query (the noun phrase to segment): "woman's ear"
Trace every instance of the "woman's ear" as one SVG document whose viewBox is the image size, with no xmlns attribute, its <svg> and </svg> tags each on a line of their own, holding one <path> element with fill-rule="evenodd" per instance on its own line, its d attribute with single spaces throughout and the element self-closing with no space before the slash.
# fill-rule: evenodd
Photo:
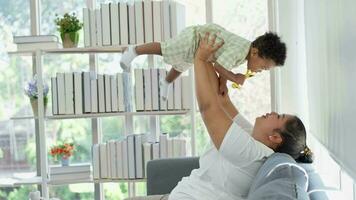
<svg viewBox="0 0 356 200">
<path fill-rule="evenodd" d="M 278 145 L 282 143 L 283 140 L 281 136 L 278 132 L 273 132 L 271 136 L 270 134 L 268 137 L 268 140 L 273 143 Z"/>
</svg>

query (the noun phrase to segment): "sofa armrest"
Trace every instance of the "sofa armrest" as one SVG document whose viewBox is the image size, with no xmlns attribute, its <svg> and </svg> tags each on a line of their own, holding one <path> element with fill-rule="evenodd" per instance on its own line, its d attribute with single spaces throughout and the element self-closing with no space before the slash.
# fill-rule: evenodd
<svg viewBox="0 0 356 200">
<path fill-rule="evenodd" d="M 199 157 L 187 157 L 185 158 L 158 159 L 147 162 L 147 195 L 151 195 L 166 194 L 170 193 L 180 180 L 184 177 L 189 175 L 193 169 L 199 168 Z"/>
</svg>

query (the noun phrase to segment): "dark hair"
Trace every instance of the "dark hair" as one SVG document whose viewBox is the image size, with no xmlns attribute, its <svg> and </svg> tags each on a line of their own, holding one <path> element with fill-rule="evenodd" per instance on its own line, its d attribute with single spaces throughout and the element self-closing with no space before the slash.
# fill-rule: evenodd
<svg viewBox="0 0 356 200">
<path fill-rule="evenodd" d="M 277 65 L 284 65 L 286 57 L 286 47 L 285 43 L 281 42 L 280 38 L 277 34 L 270 32 L 265 33 L 265 34 L 258 37 L 252 42 L 252 47 L 259 49 L 258 50 L 258 55 L 263 58 L 270 59 L 272 59 L 276 64 Z"/>
<path fill-rule="evenodd" d="M 307 147 L 306 142 L 306 131 L 304 126 L 302 122 L 298 117 L 294 116 L 286 122 L 282 130 L 279 129 L 275 130 L 281 135 L 282 139 L 282 143 L 277 147 L 275 151 L 278 152 L 282 153 L 286 153 L 293 157 L 297 162 L 308 163 L 312 163 L 313 161 L 313 155 L 310 149 Z"/>
</svg>

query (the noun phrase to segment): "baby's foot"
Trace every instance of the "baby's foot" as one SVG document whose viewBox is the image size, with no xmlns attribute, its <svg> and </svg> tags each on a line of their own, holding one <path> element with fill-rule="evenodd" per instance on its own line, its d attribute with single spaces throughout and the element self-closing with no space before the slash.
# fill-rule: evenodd
<svg viewBox="0 0 356 200">
<path fill-rule="evenodd" d="M 172 86 L 171 86 L 172 84 L 168 82 L 164 79 L 161 79 L 160 82 L 160 94 L 161 100 L 166 101 L 168 100 L 169 89 L 170 90 Z"/>
<path fill-rule="evenodd" d="M 131 63 L 132 61 L 137 55 L 135 48 L 135 46 L 129 46 L 124 52 L 121 58 L 120 63 L 121 68 L 125 71 L 128 72 L 130 71 Z"/>
</svg>

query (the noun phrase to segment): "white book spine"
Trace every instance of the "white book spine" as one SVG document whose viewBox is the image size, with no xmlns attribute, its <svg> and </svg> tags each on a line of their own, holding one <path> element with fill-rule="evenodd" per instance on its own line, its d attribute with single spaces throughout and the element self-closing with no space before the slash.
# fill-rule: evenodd
<svg viewBox="0 0 356 200">
<path fill-rule="evenodd" d="M 135 17 L 136 35 L 136 44 L 142 44 L 145 42 L 144 35 L 144 27 L 143 10 L 143 2 L 141 1 L 136 1 L 134 2 L 135 12 Z"/>
<path fill-rule="evenodd" d="M 57 73 L 57 82 L 58 98 L 58 114 L 66 114 L 65 99 L 65 86 L 64 73 Z"/>
<path fill-rule="evenodd" d="M 112 111 L 111 104 L 111 80 L 110 75 L 105 74 L 104 76 L 105 90 L 105 110 L 106 112 L 110 112 Z"/>
<path fill-rule="evenodd" d="M 96 23 L 96 15 L 95 10 L 90 9 L 89 11 L 90 15 L 90 31 L 91 45 L 93 46 L 97 46 L 97 35 L 96 30 L 97 32 Z"/>
<path fill-rule="evenodd" d="M 182 79 L 182 109 L 189 110 L 191 106 L 190 102 L 190 98 L 193 85 L 191 84 L 190 77 L 188 76 L 183 76 L 181 77 Z"/>
<path fill-rule="evenodd" d="M 152 0 L 144 0 L 144 23 L 145 41 L 146 43 L 153 42 L 153 23 L 152 6 Z"/>
<path fill-rule="evenodd" d="M 133 92 L 134 92 L 132 88 L 133 88 L 132 83 L 132 77 L 131 73 L 128 73 L 124 72 L 123 74 L 124 92 L 124 97 L 125 111 L 128 112 L 132 112 L 133 110 L 133 100 L 134 102 L 132 95 L 133 97 Z"/>
<path fill-rule="evenodd" d="M 119 17 L 119 5 L 116 3 L 110 3 L 110 15 L 111 33 L 111 45 L 119 45 L 120 43 L 120 34 Z"/>
<path fill-rule="evenodd" d="M 99 9 L 95 9 L 96 19 L 96 34 L 97 46 L 102 46 L 102 27 L 101 10 Z"/>
<path fill-rule="evenodd" d="M 100 147 L 100 177 L 103 178 L 108 178 L 108 164 L 107 160 L 108 162 L 107 155 L 107 144 L 103 143 L 104 144 L 100 144 L 99 149 Z"/>
<path fill-rule="evenodd" d="M 84 45 L 85 47 L 89 47 L 91 46 L 90 29 L 90 18 L 89 9 L 87 8 L 83 8 L 83 22 L 84 28 L 83 26 L 84 38 Z"/>
<path fill-rule="evenodd" d="M 129 28 L 129 44 L 136 44 L 136 35 L 135 18 L 135 9 L 134 5 L 128 5 L 128 20 L 129 24 L 128 22 Z"/>
<path fill-rule="evenodd" d="M 82 76 L 83 80 L 82 84 L 84 89 L 83 90 L 84 109 L 84 113 L 90 113 L 91 111 L 91 91 L 90 72 L 83 72 Z"/>
<path fill-rule="evenodd" d="M 52 77 L 51 80 L 51 86 L 52 102 L 52 111 L 53 115 L 57 115 L 58 113 L 58 101 L 57 99 L 58 95 L 57 86 L 57 79 L 56 77 Z"/>
<path fill-rule="evenodd" d="M 174 157 L 174 153 L 172 152 L 174 152 L 174 148 L 173 144 L 174 146 L 173 139 L 171 138 L 167 138 L 167 156 L 168 158 L 172 158 Z"/>
<path fill-rule="evenodd" d="M 125 45 L 129 44 L 129 34 L 128 17 L 128 8 L 126 3 L 124 2 L 120 2 L 119 4 L 120 10 L 119 15 L 120 13 L 120 41 L 121 45 Z"/>
<path fill-rule="evenodd" d="M 152 160 L 159 159 L 159 143 L 153 143 L 152 146 Z"/>
<path fill-rule="evenodd" d="M 151 76 L 152 88 L 151 86 L 152 92 L 151 91 L 152 96 L 152 110 L 156 111 L 159 110 L 159 86 L 158 73 L 158 69 L 151 69 Z"/>
<path fill-rule="evenodd" d="M 128 179 L 129 177 L 129 167 L 128 163 L 129 165 L 128 156 L 128 140 L 126 139 L 122 141 L 122 163 L 123 173 L 123 177 L 124 179 Z"/>
<path fill-rule="evenodd" d="M 95 78 L 90 80 L 91 84 L 91 112 L 93 113 L 97 113 L 98 111 L 98 95 L 97 84 L 97 80 Z"/>
<path fill-rule="evenodd" d="M 160 134 L 159 142 L 159 146 L 160 150 L 159 148 L 160 154 L 160 158 L 167 158 L 168 156 L 168 149 L 167 145 L 168 135 L 166 134 L 162 134 L 161 136 Z"/>
<path fill-rule="evenodd" d="M 102 39 L 103 45 L 104 46 L 110 46 L 111 44 L 111 39 L 110 18 L 110 8 L 109 4 L 101 4 L 101 9 L 102 29 L 102 33 L 103 41 Z"/>
<path fill-rule="evenodd" d="M 99 113 L 101 113 L 105 112 L 105 88 L 104 79 L 104 75 L 99 74 L 97 75 L 98 79 L 97 77 L 98 93 L 98 109 Z"/>
<path fill-rule="evenodd" d="M 71 73 L 65 73 L 65 98 L 66 110 L 66 114 L 74 114 L 74 110 L 73 93 L 73 73 L 69 72 Z"/>
<path fill-rule="evenodd" d="M 135 77 L 135 93 L 136 111 L 143 111 L 145 107 L 144 104 L 144 99 L 143 76 L 143 70 L 141 69 L 134 69 Z"/>
<path fill-rule="evenodd" d="M 143 140 L 143 135 L 135 135 L 135 160 L 136 178 L 144 178 L 143 163 L 143 156 L 142 152 L 143 152 L 142 148 Z"/>
<path fill-rule="evenodd" d="M 94 144 L 92 148 L 92 157 L 93 173 L 93 178 L 95 179 L 99 179 L 100 177 L 100 155 L 99 144 Z"/>
<path fill-rule="evenodd" d="M 118 73 L 117 76 L 117 86 L 118 102 L 118 111 L 121 112 L 125 111 L 124 92 L 123 73 L 122 75 L 122 73 Z"/>
<path fill-rule="evenodd" d="M 187 155 L 187 140 L 185 139 L 180 139 L 181 148 L 179 149 L 181 149 L 180 156 L 181 157 L 186 157 Z"/>
<path fill-rule="evenodd" d="M 123 155 L 122 157 L 123 151 L 123 141 L 121 140 L 122 141 L 117 141 L 115 142 L 116 148 L 116 170 L 117 170 L 116 172 L 117 178 L 121 179 L 124 178 L 123 171 Z"/>
<path fill-rule="evenodd" d="M 117 81 L 117 77 L 118 76 L 114 75 L 109 76 L 111 77 L 111 98 L 112 110 L 113 112 L 117 112 L 119 111 L 118 108 L 118 98 Z"/>
<path fill-rule="evenodd" d="M 74 100 L 75 114 L 82 114 L 83 112 L 83 98 L 82 85 L 82 73 L 78 72 L 75 72 L 74 75 Z"/>
<path fill-rule="evenodd" d="M 167 72 L 165 69 L 159 69 L 159 78 L 158 76 L 159 81 L 162 80 L 164 80 L 166 76 Z M 159 99 L 159 103 L 160 105 L 159 110 L 167 110 L 167 101 L 164 101 L 160 98 Z M 159 86 L 159 96 L 160 96 L 161 90 L 161 86 Z"/>
<path fill-rule="evenodd" d="M 182 86 L 181 79 L 182 81 L 181 77 L 179 77 L 173 82 L 174 86 L 174 109 L 177 110 L 181 110 L 182 108 L 182 88 L 181 84 Z"/>
<path fill-rule="evenodd" d="M 116 179 L 118 178 L 117 169 L 117 163 L 116 165 L 117 161 L 118 157 L 117 158 L 116 142 L 113 140 L 112 140 L 108 142 L 110 151 L 110 156 L 111 156 L 109 160 L 110 160 L 110 162 L 111 178 Z"/>
<path fill-rule="evenodd" d="M 162 25 L 162 40 L 166 41 L 167 40 L 171 38 L 170 21 L 170 1 L 166 0 L 167 1 L 162 1 L 161 6 L 161 13 L 162 19 L 161 17 Z"/>
<path fill-rule="evenodd" d="M 145 110 L 147 111 L 151 111 L 152 109 L 152 98 L 151 81 L 151 70 L 149 69 L 144 69 L 144 98 Z"/>
<path fill-rule="evenodd" d="M 109 142 L 107 142 L 106 145 L 106 149 L 107 161 L 106 159 L 107 167 L 107 178 L 112 178 L 111 169 L 111 160 L 112 162 L 111 158 L 111 154 Z"/>
<path fill-rule="evenodd" d="M 132 179 L 136 178 L 136 170 L 135 165 L 136 167 L 135 160 L 135 136 L 133 135 L 129 135 L 127 138 L 128 156 L 128 178 Z"/>
<path fill-rule="evenodd" d="M 161 12 L 161 3 L 163 2 L 158 1 L 154 1 L 152 2 L 153 6 L 153 38 L 154 42 L 158 42 L 162 41 L 162 29 Z"/>
<path fill-rule="evenodd" d="M 177 138 L 174 138 L 173 141 L 173 157 L 176 158 L 182 156 L 180 155 L 181 153 L 181 140 Z"/>
<path fill-rule="evenodd" d="M 143 144 L 143 149 L 144 171 L 144 176 L 146 179 L 147 175 L 147 165 L 148 161 L 152 160 L 152 154 L 151 156 L 152 150 L 151 152 L 152 147 L 152 143 L 149 143 L 147 142 Z"/>
<path fill-rule="evenodd" d="M 175 106 L 174 108 L 174 94 L 175 96 L 174 91 L 174 82 L 170 84 L 172 84 L 172 87 L 169 87 L 168 98 L 168 102 L 167 100 L 168 105 L 167 110 L 174 110 Z"/>
</svg>

